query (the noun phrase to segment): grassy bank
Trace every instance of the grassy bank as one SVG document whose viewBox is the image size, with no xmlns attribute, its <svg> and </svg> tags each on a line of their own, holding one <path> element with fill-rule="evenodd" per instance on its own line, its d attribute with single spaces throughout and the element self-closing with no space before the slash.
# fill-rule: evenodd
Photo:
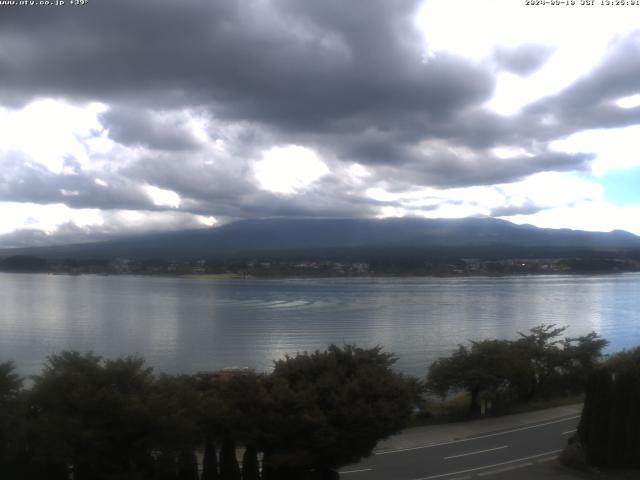
<svg viewBox="0 0 640 480">
<path fill-rule="evenodd" d="M 222 273 L 218 274 L 192 274 L 179 276 L 182 278 L 200 280 L 214 280 L 245 279 L 251 279 L 256 278 L 252 275 L 241 274 L 231 273 Z"/>
</svg>

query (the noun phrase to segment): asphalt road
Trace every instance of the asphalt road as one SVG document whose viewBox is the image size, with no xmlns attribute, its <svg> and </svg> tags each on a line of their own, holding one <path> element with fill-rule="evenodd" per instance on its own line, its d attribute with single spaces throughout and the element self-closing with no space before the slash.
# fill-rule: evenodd
<svg viewBox="0 0 640 480">
<path fill-rule="evenodd" d="M 517 472 L 554 460 L 566 444 L 568 437 L 575 431 L 580 415 L 573 415 L 524 426 L 517 426 L 511 429 L 497 431 L 445 442 L 394 450 L 381 451 L 357 464 L 341 469 L 341 479 L 350 480 L 467 480 L 475 478 L 518 478 Z M 504 475 L 509 471 L 513 475 Z"/>
</svg>

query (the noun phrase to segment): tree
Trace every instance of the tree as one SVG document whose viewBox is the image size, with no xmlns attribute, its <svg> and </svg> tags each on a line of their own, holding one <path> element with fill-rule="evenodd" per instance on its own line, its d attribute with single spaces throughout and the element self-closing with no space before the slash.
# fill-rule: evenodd
<svg viewBox="0 0 640 480">
<path fill-rule="evenodd" d="M 597 368 L 590 376 L 583 410 L 578 429 L 578 437 L 588 460 L 592 465 L 603 467 L 640 468 L 640 395 L 640 346 L 630 351 L 615 355 L 603 365 Z"/>
<path fill-rule="evenodd" d="M 521 338 L 515 343 L 520 355 L 528 360 L 529 366 L 529 374 L 525 376 L 527 383 L 520 386 L 520 392 L 523 400 L 529 400 L 544 392 L 547 381 L 555 375 L 560 373 L 561 368 L 566 366 L 567 358 L 562 349 L 557 346 L 563 342 L 559 337 L 568 327 L 558 327 L 554 324 L 542 324 L 530 329 L 528 335 L 518 332 Z"/>
<path fill-rule="evenodd" d="M 470 398 L 470 413 L 477 416 L 480 412 L 480 398 L 482 394 L 496 402 L 501 392 L 509 392 L 520 371 L 514 354 L 513 343 L 505 340 L 485 340 L 477 342 L 471 342 L 471 348 L 460 345 L 456 351 L 449 357 L 439 359 L 431 365 L 427 378 L 427 390 L 444 398 L 450 391 L 458 389 L 468 391 Z"/>
<path fill-rule="evenodd" d="M 257 455 L 257 451 L 255 447 L 251 445 L 247 446 L 243 455 L 242 466 L 242 480 L 260 480 L 259 465 Z"/>
<path fill-rule="evenodd" d="M 203 459 L 203 468 L 201 480 L 219 480 L 218 461 L 212 433 L 205 433 L 205 441 Z"/>
<path fill-rule="evenodd" d="M 586 388 L 589 375 L 595 368 L 603 356 L 603 349 L 610 343 L 606 340 L 601 338 L 597 333 L 593 331 L 586 335 L 573 338 L 565 338 L 563 348 L 567 360 L 565 368 L 568 380 L 572 383 L 575 390 L 582 391 Z"/>
<path fill-rule="evenodd" d="M 153 431 L 153 420 L 147 411 L 146 398 L 153 380 L 151 369 L 145 367 L 142 359 L 131 357 L 105 362 L 99 357 L 89 354 L 82 355 L 76 352 L 65 352 L 48 358 L 42 374 L 36 377 L 30 398 L 35 414 L 37 452 L 35 462 L 51 462 L 72 466 L 75 480 L 96 479 L 148 478 L 152 462 L 149 448 Z"/>
<path fill-rule="evenodd" d="M 485 340 L 471 343 L 470 347 L 461 345 L 448 357 L 441 358 L 432 364 L 427 375 L 427 389 L 443 398 L 452 391 L 463 390 L 470 395 L 470 410 L 473 415 L 480 413 L 480 400 L 483 396 L 495 403 L 511 403 L 515 397 L 522 401 L 527 401 L 544 394 L 566 393 L 570 390 L 577 391 L 584 389 L 586 377 L 600 358 L 607 343 L 594 332 L 582 337 L 562 339 L 558 338 L 568 328 L 542 324 L 531 329 L 527 334 L 519 333 L 520 337 L 517 341 L 499 340 Z"/>
<path fill-rule="evenodd" d="M 266 396 L 265 377 L 250 371 L 229 371 L 211 375 L 199 375 L 198 382 L 203 401 L 202 424 L 205 437 L 210 444 L 209 449 L 205 448 L 205 461 L 209 462 L 214 460 L 215 451 L 213 447 L 214 438 L 221 443 L 220 458 L 220 478 L 239 479 L 240 472 L 235 455 L 235 444 L 244 445 L 249 453 L 257 453 L 257 445 L 262 444 L 265 434 L 262 418 Z M 213 475 L 214 470 L 213 466 L 207 467 L 206 476 Z"/>
<path fill-rule="evenodd" d="M 186 448 L 181 450 L 178 456 L 178 463 L 177 467 L 178 471 L 178 480 L 199 480 L 198 471 L 197 458 L 195 452 L 192 448 Z"/>
<path fill-rule="evenodd" d="M 299 478 L 309 471 L 325 472 L 356 461 L 370 454 L 377 442 L 405 427 L 411 415 L 413 404 L 412 389 L 404 376 L 390 369 L 396 359 L 392 354 L 383 352 L 381 348 L 363 349 L 348 345 L 342 348 L 332 345 L 324 352 L 304 353 L 275 362 L 274 370 L 268 381 L 268 395 L 263 416 L 263 429 L 267 433 L 261 445 L 264 455 L 264 478 L 273 479 Z"/>
<path fill-rule="evenodd" d="M 24 475 L 21 466 L 21 453 L 25 446 L 25 424 L 22 417 L 23 404 L 21 394 L 23 380 L 15 372 L 13 362 L 0 363 L 0 463 L 3 475 L 10 479 L 19 478 Z"/>
<path fill-rule="evenodd" d="M 203 407 L 201 394 L 197 388 L 197 381 L 190 375 L 173 375 L 163 374 L 156 378 L 148 395 L 148 408 L 149 414 L 153 420 L 153 427 L 150 446 L 151 450 L 158 453 L 157 469 L 168 478 L 180 477 L 185 479 L 192 475 L 195 461 L 194 452 L 203 442 L 201 427 L 202 411 Z"/>
<path fill-rule="evenodd" d="M 220 480 L 241 480 L 241 474 L 236 455 L 236 443 L 231 434 L 228 434 L 223 437 L 222 442 L 220 456 Z"/>
</svg>

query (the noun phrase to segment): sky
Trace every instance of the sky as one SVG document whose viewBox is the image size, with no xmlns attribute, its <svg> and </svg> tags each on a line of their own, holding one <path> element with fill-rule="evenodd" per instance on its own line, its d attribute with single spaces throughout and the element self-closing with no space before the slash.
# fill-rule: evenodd
<svg viewBox="0 0 640 480">
<path fill-rule="evenodd" d="M 525 0 L 90 0 L 83 6 L 0 6 L 0 248 L 102 240 L 137 233 L 214 226 L 241 219 L 277 217 L 400 217 L 455 218 L 484 215 L 542 227 L 608 231 L 620 228 L 640 235 L 640 5 L 580 5 L 526 5 Z"/>
</svg>

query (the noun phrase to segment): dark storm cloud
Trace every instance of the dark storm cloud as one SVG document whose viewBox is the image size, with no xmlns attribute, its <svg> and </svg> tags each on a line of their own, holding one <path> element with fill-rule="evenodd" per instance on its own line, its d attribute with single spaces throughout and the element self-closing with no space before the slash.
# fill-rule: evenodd
<svg viewBox="0 0 640 480">
<path fill-rule="evenodd" d="M 489 153 L 475 157 L 471 157 L 444 152 L 436 152 L 432 154 L 416 155 L 419 160 L 412 163 L 405 164 L 402 169 L 384 168 L 379 171 L 380 178 L 399 182 L 398 188 L 407 188 L 412 185 L 433 186 L 441 188 L 450 188 L 489 185 L 511 182 L 522 179 L 532 174 L 547 171 L 571 171 L 585 169 L 593 156 L 589 154 L 569 154 L 550 151 L 546 151 L 532 157 L 522 156 L 511 158 L 500 158 Z"/>
<path fill-rule="evenodd" d="M 0 201 L 37 203 L 41 204 L 62 203 L 74 208 L 127 209 L 156 209 L 149 197 L 141 190 L 140 186 L 122 176 L 114 175 L 100 175 L 100 179 L 107 185 L 96 184 L 96 178 L 82 172 L 78 168 L 76 163 L 71 159 L 67 159 L 67 165 L 76 170 L 72 173 L 57 174 L 39 165 L 32 164 L 17 154 L 0 158 Z"/>
<path fill-rule="evenodd" d="M 248 192 L 233 199 L 212 201 L 200 200 L 189 205 L 190 211 L 199 212 L 215 212 L 223 218 L 261 218 L 287 216 L 296 217 L 315 217 L 338 218 L 371 217 L 378 213 L 378 208 L 390 204 L 390 202 L 380 202 L 361 196 L 353 196 L 337 191 L 316 190 L 303 193 L 294 197 L 274 194 L 268 192 L 258 191 Z"/>
<path fill-rule="evenodd" d="M 507 71 L 522 76 L 526 76 L 531 74 L 540 68 L 549 58 L 553 52 L 553 48 L 545 45 L 529 44 L 524 44 L 513 48 L 497 47 L 494 53 L 494 59 L 498 66 Z"/>
<path fill-rule="evenodd" d="M 315 0 L 100 0 L 80 9 L 52 8 L 48 9 L 4 8 L 0 17 L 0 103 L 16 107 L 39 97 L 56 97 L 78 105 L 90 101 L 104 102 L 109 109 L 99 117 L 110 138 L 137 153 L 124 167 L 107 168 L 100 175 L 106 186 L 95 183 L 97 172 L 84 171 L 69 158 L 72 174 L 56 174 L 16 156 L 0 160 L 0 200 L 64 204 L 77 208 L 157 210 L 141 186 L 147 183 L 180 194 L 180 211 L 229 218 L 276 216 L 373 216 L 381 206 L 402 206 L 370 200 L 365 194 L 367 187 L 381 185 L 396 191 L 417 186 L 458 187 L 512 182 L 541 171 L 585 170 L 591 158 L 587 153 L 567 154 L 550 151 L 549 142 L 585 128 L 615 127 L 640 123 L 640 109 L 621 110 L 611 102 L 622 96 L 640 92 L 640 34 L 618 39 L 600 66 L 558 94 L 539 101 L 510 118 L 490 112 L 482 106 L 494 94 L 496 67 L 526 76 L 542 66 L 552 52 L 539 44 L 496 50 L 493 60 L 484 64 L 441 52 L 424 59 L 425 42 L 412 23 L 419 0 Z M 334 172 L 294 195 L 279 195 L 259 189 L 251 166 L 270 146 L 301 145 L 314 149 Z M 195 111 L 207 120 L 208 141 L 191 133 L 186 112 Z M 343 170 L 355 161 L 372 171 L 361 186 L 349 181 Z M 521 148 L 532 154 L 503 160 L 491 152 L 494 147 Z M 434 142 L 441 146 L 431 151 L 427 147 Z"/>
<path fill-rule="evenodd" d="M 122 144 L 136 146 L 142 146 L 154 149 L 171 151 L 192 150 L 200 148 L 201 144 L 194 136 L 184 118 L 173 118 L 167 115 L 155 114 L 147 110 L 122 107 L 112 108 L 100 116 L 100 121 L 109 131 L 109 136 L 114 140 Z"/>
<path fill-rule="evenodd" d="M 19 47 L 20 55 L 0 61 L 0 66 L 6 73 L 2 89 L 5 100 L 17 97 L 26 100 L 38 95 L 64 96 L 76 99 L 112 101 L 125 99 L 134 104 L 149 104 L 155 107 L 206 104 L 226 119 L 248 119 L 286 130 L 360 129 L 373 123 L 384 127 L 392 115 L 416 114 L 438 117 L 487 99 L 495 86 L 490 71 L 449 55 L 439 55 L 425 63 L 422 59 L 422 42 L 411 22 L 418 1 L 360 1 L 348 8 L 339 0 L 320 2 L 275 0 L 271 2 L 218 0 L 157 1 L 110 1 L 95 4 L 83 12 L 60 12 L 53 9 L 36 16 L 13 9 L 0 22 L 0 40 Z"/>
</svg>

